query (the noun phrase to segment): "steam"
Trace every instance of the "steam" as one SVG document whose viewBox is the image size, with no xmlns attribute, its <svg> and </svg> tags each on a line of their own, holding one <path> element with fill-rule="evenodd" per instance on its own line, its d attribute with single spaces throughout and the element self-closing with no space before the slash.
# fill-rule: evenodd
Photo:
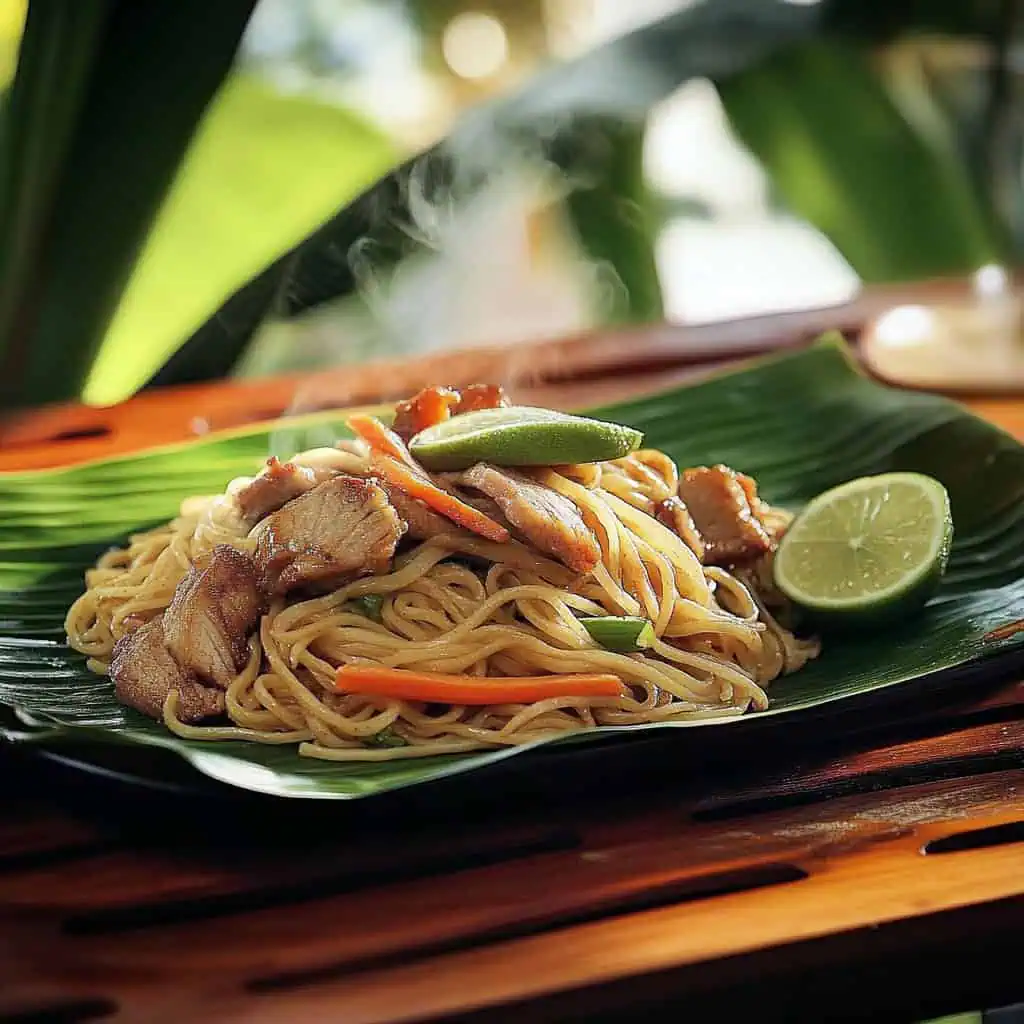
<svg viewBox="0 0 1024 1024">
<path fill-rule="evenodd" d="M 597 184 L 603 157 L 597 135 L 580 147 L 577 129 L 591 119 L 604 118 L 640 123 L 650 108 L 689 78 L 720 74 L 747 63 L 772 40 L 797 37 L 812 24 L 805 10 L 768 2 L 755 17 L 749 5 L 720 0 L 714 4 L 680 0 L 675 14 L 575 60 L 540 73 L 519 95 L 470 111 L 445 142 L 410 164 L 361 202 L 368 230 L 346 250 L 325 248 L 319 258 L 352 274 L 357 295 L 286 324 L 296 362 L 289 369 L 311 364 L 339 366 L 373 360 L 398 360 L 472 345 L 509 345 L 505 385 L 527 377 L 531 368 L 515 356 L 517 341 L 569 333 L 602 320 L 622 303 L 625 287 L 610 263 L 587 258 L 580 251 L 558 253 L 563 276 L 553 274 L 530 226 L 556 227 L 559 207 L 574 192 Z M 297 414 L 324 407 L 324 397 L 312 387 L 298 390 L 287 412 Z M 643 215 L 636 203 L 624 198 L 608 215 L 638 220 Z M 274 437 L 271 449 L 283 456 L 295 450 L 293 438 Z M 352 400 L 339 387 L 336 373 L 330 391 L 335 405 Z M 732 7 L 736 7 L 737 31 L 721 31 Z M 380 397 L 395 397 L 385 379 L 380 382 Z M 756 22 L 760 18 L 773 19 L 771 31 Z M 326 431 L 317 443 L 330 443 Z"/>
</svg>

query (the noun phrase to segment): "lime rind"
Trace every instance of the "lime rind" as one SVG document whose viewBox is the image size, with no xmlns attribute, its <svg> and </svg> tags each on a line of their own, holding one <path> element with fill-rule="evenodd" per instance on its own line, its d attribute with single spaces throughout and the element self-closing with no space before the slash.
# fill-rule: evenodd
<svg viewBox="0 0 1024 1024">
<path fill-rule="evenodd" d="M 410 452 L 428 469 L 449 470 L 462 469 L 480 461 L 507 466 L 539 466 L 603 461 L 622 457 L 637 449 L 643 441 L 643 433 L 622 425 L 527 406 L 515 406 L 466 413 L 421 431 L 410 442 Z"/>
<path fill-rule="evenodd" d="M 903 612 L 924 603 L 934 592 L 946 568 L 952 543 L 953 528 L 948 494 L 942 484 L 932 478 L 919 473 L 897 472 L 853 480 L 827 491 L 813 499 L 795 519 L 783 539 L 775 558 L 773 574 L 777 588 L 795 604 L 815 615 L 833 617 L 869 617 L 879 614 Z M 930 506 L 931 520 L 927 546 L 919 553 L 914 565 L 888 586 L 866 589 L 839 598 L 808 591 L 796 582 L 787 555 L 799 545 L 845 541 L 844 537 L 824 538 L 808 535 L 815 523 L 820 523 L 827 512 L 856 497 L 887 492 L 899 488 L 914 492 L 915 498 L 924 498 Z"/>
</svg>

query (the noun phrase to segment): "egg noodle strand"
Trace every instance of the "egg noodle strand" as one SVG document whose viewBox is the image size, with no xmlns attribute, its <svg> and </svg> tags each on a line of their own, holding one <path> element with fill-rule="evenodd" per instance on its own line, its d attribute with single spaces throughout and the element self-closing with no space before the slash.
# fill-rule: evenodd
<svg viewBox="0 0 1024 1024">
<path fill-rule="evenodd" d="M 190 725 L 177 719 L 178 694 L 173 690 L 164 706 L 163 724 L 181 738 L 297 744 L 301 755 L 337 761 L 384 761 L 514 745 L 589 728 L 729 716 L 767 707 L 766 686 L 779 675 L 796 670 L 817 653 L 816 642 L 798 639 L 779 622 L 767 562 L 736 573 L 703 564 L 682 539 L 643 510 L 678 487 L 678 471 L 669 456 L 647 449 L 611 463 L 534 472 L 536 479 L 573 502 L 600 544 L 600 563 L 583 577 L 519 541 L 497 544 L 460 531 L 426 540 L 399 556 L 387 574 L 360 578 L 323 596 L 271 603 L 251 640 L 248 662 L 226 690 L 226 724 Z M 86 655 L 92 671 L 107 673 L 115 641 L 166 609 L 178 584 L 201 555 L 224 542 L 249 553 L 254 546 L 232 496 L 249 480 L 241 478 L 219 497 L 187 499 L 175 521 L 130 538 L 127 546 L 104 554 L 86 576 L 87 590 L 70 609 L 65 623 L 70 645 Z M 335 691 L 335 672 L 343 664 L 367 661 L 389 667 L 477 676 L 485 687 L 489 678 L 583 672 L 613 673 L 626 683 L 622 697 L 557 697 L 528 704 L 441 706 Z M 641 653 L 619 653 L 601 648 L 583 627 L 580 615 L 641 615 L 651 620 L 657 640 Z M 369 463 L 357 450 L 317 449 L 291 461 L 367 475 Z M 381 596 L 380 622 L 359 613 L 351 601 L 368 594 Z M 769 523 L 785 525 L 785 513 L 772 509 Z"/>
</svg>

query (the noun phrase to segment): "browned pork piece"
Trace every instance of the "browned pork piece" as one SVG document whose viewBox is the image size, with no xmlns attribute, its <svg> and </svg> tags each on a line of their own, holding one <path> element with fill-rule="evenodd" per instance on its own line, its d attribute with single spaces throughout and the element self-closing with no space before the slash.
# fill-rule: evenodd
<svg viewBox="0 0 1024 1024">
<path fill-rule="evenodd" d="M 464 530 L 451 520 L 435 512 L 423 502 L 410 496 L 398 486 L 387 482 L 379 481 L 400 519 L 406 524 L 409 537 L 415 540 L 428 540 L 435 536 L 465 534 Z"/>
<path fill-rule="evenodd" d="M 694 553 L 700 561 L 704 562 L 706 553 L 704 539 L 701 535 L 688 508 L 678 496 L 671 496 L 655 504 L 655 517 L 679 536 Z"/>
<path fill-rule="evenodd" d="M 453 411 L 453 416 L 485 409 L 509 407 L 511 403 L 500 385 L 486 384 L 474 384 L 458 388 L 459 401 Z"/>
<path fill-rule="evenodd" d="M 505 407 L 510 404 L 502 388 L 497 385 L 476 384 L 456 389 L 448 387 L 431 386 L 423 389 L 411 398 L 398 403 L 392 429 L 406 442 L 422 430 L 456 415 L 484 409 Z"/>
<path fill-rule="evenodd" d="M 534 547 L 558 559 L 576 572 L 588 572 L 598 563 L 601 553 L 597 540 L 585 523 L 576 505 L 566 497 L 518 471 L 478 463 L 461 474 L 460 480 L 463 485 L 476 489 L 495 501 L 504 517 L 512 527 L 521 532 Z"/>
<path fill-rule="evenodd" d="M 170 692 L 176 690 L 179 696 L 176 714 L 184 722 L 194 722 L 223 713 L 225 706 L 223 691 L 201 684 L 195 676 L 181 668 L 166 648 L 163 621 L 160 616 L 121 638 L 115 645 L 109 671 L 119 701 L 155 719 L 162 718 L 164 702 Z"/>
<path fill-rule="evenodd" d="M 245 664 L 248 652 L 247 637 L 255 627 L 263 606 L 263 598 L 258 587 L 256 567 L 250 556 L 228 545 L 218 545 L 208 558 L 194 565 L 179 584 L 162 620 L 167 647 L 174 660 L 187 672 L 225 689 Z"/>
<path fill-rule="evenodd" d="M 722 465 L 711 467 L 697 467 L 684 470 L 680 479 L 679 494 L 704 541 L 704 564 L 728 566 L 750 562 L 772 549 L 774 544 L 759 516 L 761 505 L 751 480 Z"/>
<path fill-rule="evenodd" d="M 341 583 L 344 579 L 385 571 L 406 528 L 382 488 L 374 481 L 339 474 L 293 500 L 263 521 L 259 529 L 256 557 L 261 587 L 267 595 L 282 595 L 295 588 L 321 582 Z"/>
<path fill-rule="evenodd" d="M 337 474 L 335 470 L 305 467 L 291 462 L 282 463 L 275 455 L 267 460 L 265 470 L 237 493 L 236 499 L 241 513 L 246 523 L 251 526 L 282 507 L 288 502 L 311 490 L 320 483 Z"/>
</svg>

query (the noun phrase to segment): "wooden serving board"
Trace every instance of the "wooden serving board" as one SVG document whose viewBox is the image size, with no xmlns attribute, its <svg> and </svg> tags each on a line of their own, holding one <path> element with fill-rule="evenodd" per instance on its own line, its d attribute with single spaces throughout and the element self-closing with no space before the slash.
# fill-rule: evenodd
<svg viewBox="0 0 1024 1024">
<path fill-rule="evenodd" d="M 735 762 L 592 758 L 570 786 L 555 768 L 537 772 L 470 804 L 441 786 L 361 805 L 321 805 L 194 792 L 160 794 L 64 767 L 19 748 L 0 751 L 7 800 L 0 806 L 0 1021 L 235 1022 L 563 1021 L 702 1020 L 913 1020 L 1024 999 L 1019 940 L 1024 928 L 1024 684 L 1012 679 L 970 698 L 815 737 L 812 729 L 781 749 L 773 735 L 754 740 Z M 379 400 L 435 380 L 505 379 L 522 399 L 570 407 L 636 394 L 720 364 L 724 357 L 802 341 L 838 321 L 854 339 L 864 314 L 894 297 L 870 292 L 859 307 L 689 331 L 667 328 L 404 364 L 382 386 L 380 369 L 344 371 L 302 382 L 324 405 Z M 152 393 L 114 410 L 56 409 L 10 418 L 0 428 L 0 468 L 52 465 L 189 436 L 197 409 L 213 428 L 266 418 L 285 408 L 297 382 L 281 380 Z M 1024 436 L 1024 399 L 974 403 L 985 415 Z"/>
</svg>

